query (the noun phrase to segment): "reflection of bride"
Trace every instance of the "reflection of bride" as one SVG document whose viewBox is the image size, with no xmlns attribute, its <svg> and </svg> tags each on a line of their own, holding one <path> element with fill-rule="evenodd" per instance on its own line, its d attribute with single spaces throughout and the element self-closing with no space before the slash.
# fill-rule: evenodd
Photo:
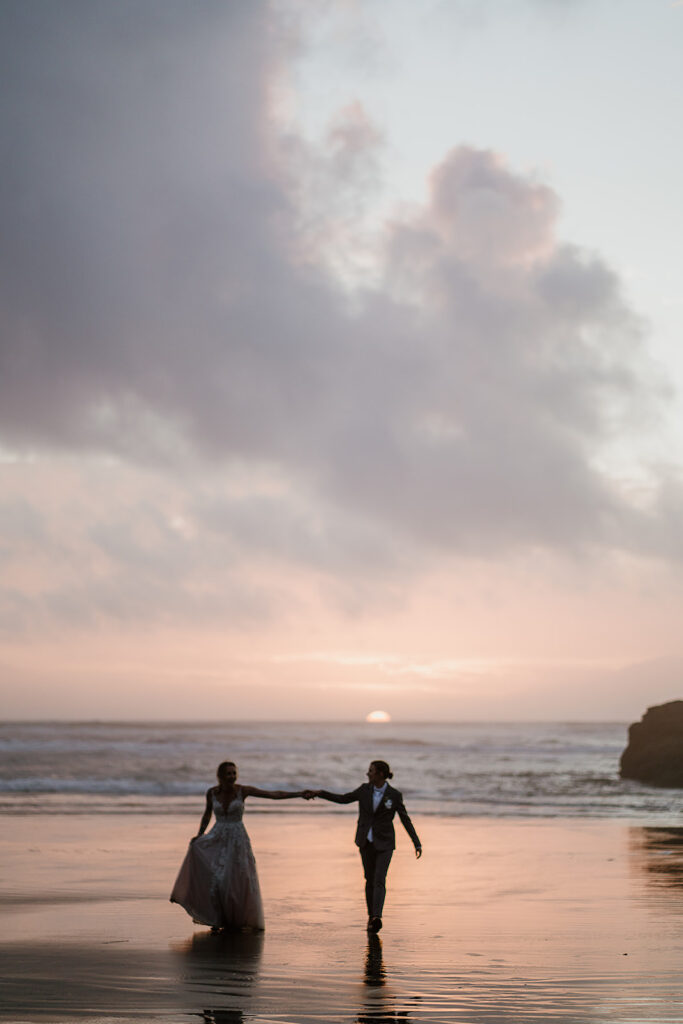
<svg viewBox="0 0 683 1024">
<path fill-rule="evenodd" d="M 245 801 L 250 795 L 273 799 L 284 799 L 303 796 L 303 792 L 270 791 L 236 784 L 237 768 L 233 762 L 222 762 L 217 771 L 218 786 L 209 788 L 206 795 L 206 807 L 200 823 L 198 835 L 192 839 L 169 899 L 181 905 L 196 923 L 208 925 L 215 929 L 264 928 L 263 908 L 255 862 L 249 838 L 242 822 Z M 204 834 L 213 813 L 216 820 L 210 832 Z"/>
<path fill-rule="evenodd" d="M 244 1007 L 249 1001 L 259 969 L 264 940 L 263 932 L 223 932 L 217 935 L 206 932 L 196 932 L 185 942 L 173 944 L 172 949 L 182 960 L 181 976 L 187 990 L 185 1000 L 193 1009 L 191 1014 L 208 1024 L 243 1024 L 245 1018 Z"/>
</svg>

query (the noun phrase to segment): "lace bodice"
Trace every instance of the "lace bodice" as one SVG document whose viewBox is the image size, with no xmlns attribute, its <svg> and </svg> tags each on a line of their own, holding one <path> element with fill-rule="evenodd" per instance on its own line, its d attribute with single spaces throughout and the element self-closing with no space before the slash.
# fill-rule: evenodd
<svg viewBox="0 0 683 1024">
<path fill-rule="evenodd" d="M 214 793 L 212 799 L 213 805 L 213 810 L 217 824 L 237 823 L 242 821 L 244 810 L 244 802 L 240 794 L 232 800 L 226 809 Z"/>
</svg>

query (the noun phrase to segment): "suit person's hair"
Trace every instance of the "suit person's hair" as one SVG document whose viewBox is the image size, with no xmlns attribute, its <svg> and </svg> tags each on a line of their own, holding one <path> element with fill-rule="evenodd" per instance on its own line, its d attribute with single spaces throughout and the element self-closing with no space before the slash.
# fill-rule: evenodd
<svg viewBox="0 0 683 1024">
<path fill-rule="evenodd" d="M 385 779 L 391 779 L 393 776 L 388 763 L 382 760 L 374 760 L 370 763 L 382 774 Z"/>
</svg>

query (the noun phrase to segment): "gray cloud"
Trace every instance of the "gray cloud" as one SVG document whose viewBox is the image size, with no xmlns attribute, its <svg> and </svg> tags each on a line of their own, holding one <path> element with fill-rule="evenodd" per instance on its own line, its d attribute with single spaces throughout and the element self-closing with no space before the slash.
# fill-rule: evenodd
<svg viewBox="0 0 683 1024">
<path fill-rule="evenodd" d="M 176 3 L 122 4 L 68 2 L 50 5 L 32 1 L 2 5 L 2 139 L 5 174 L 2 196 L 3 236 L 1 263 L 3 417 L 6 429 L 35 436 L 61 436 L 74 444 L 97 432 L 99 407 L 134 396 L 154 405 L 172 404 L 181 374 L 190 392 L 193 366 L 215 357 L 221 334 L 210 323 L 235 294 L 265 278 L 269 254 L 266 221 L 281 198 L 263 171 L 262 139 L 267 51 L 263 4 Z"/>
<path fill-rule="evenodd" d="M 0 505 L 0 564 L 3 580 L 0 590 L 0 635 L 9 640 L 36 635 L 46 638 L 65 628 L 97 629 L 104 624 L 160 626 L 180 621 L 210 626 L 230 624 L 233 628 L 246 629 L 269 620 L 277 608 L 281 613 L 283 601 L 275 585 L 249 570 L 237 533 L 216 536 L 203 529 L 200 533 L 177 512 L 169 514 L 164 507 L 177 508 L 183 497 L 174 488 L 155 486 L 154 480 L 137 481 L 135 501 L 116 493 L 119 486 L 130 487 L 130 479 L 115 471 L 110 474 L 111 494 L 92 491 L 95 474 L 78 489 L 69 491 L 42 515 L 27 501 L 7 501 Z"/>
<path fill-rule="evenodd" d="M 413 563 L 416 550 L 488 553 L 520 545 L 629 544 L 632 510 L 596 466 L 595 454 L 609 441 L 615 424 L 637 416 L 647 389 L 639 324 L 620 298 L 619 282 L 599 258 L 555 240 L 558 199 L 548 187 L 511 171 L 494 154 L 456 146 L 434 172 L 429 205 L 398 216 L 386 229 L 381 248 L 382 284 L 358 291 L 353 305 L 327 268 L 324 223 L 301 253 L 302 204 L 332 209 L 349 173 L 361 189 L 372 179 L 378 138 L 357 107 L 331 126 L 325 161 L 286 140 L 280 148 L 268 101 L 290 41 L 280 38 L 268 4 L 257 1 L 132 3 L 19 0 L 5 3 L 0 14 L 1 122 L 4 180 L 0 194 L 0 430 L 6 444 L 114 451 L 131 460 L 177 466 L 200 461 L 214 472 L 234 460 L 275 467 L 300 500 L 228 502 L 224 521 L 235 545 L 334 570 L 364 561 L 370 572 Z M 144 548 L 111 533 L 94 538 L 121 565 L 132 559 L 145 571 Z M 292 183 L 296 161 L 310 161 L 310 196 Z M 209 530 L 211 502 L 194 510 Z"/>
</svg>

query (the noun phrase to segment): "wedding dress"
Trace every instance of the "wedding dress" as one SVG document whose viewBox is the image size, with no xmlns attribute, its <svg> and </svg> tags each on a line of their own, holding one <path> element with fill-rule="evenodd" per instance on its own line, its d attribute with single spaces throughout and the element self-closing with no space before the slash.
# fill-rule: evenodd
<svg viewBox="0 0 683 1024">
<path fill-rule="evenodd" d="M 226 810 L 214 793 L 212 799 L 215 824 L 211 830 L 191 842 L 169 899 L 181 905 L 196 923 L 221 928 L 264 928 L 264 915 L 256 866 L 249 838 L 243 823 L 244 802 L 240 794 L 233 799 Z"/>
</svg>

